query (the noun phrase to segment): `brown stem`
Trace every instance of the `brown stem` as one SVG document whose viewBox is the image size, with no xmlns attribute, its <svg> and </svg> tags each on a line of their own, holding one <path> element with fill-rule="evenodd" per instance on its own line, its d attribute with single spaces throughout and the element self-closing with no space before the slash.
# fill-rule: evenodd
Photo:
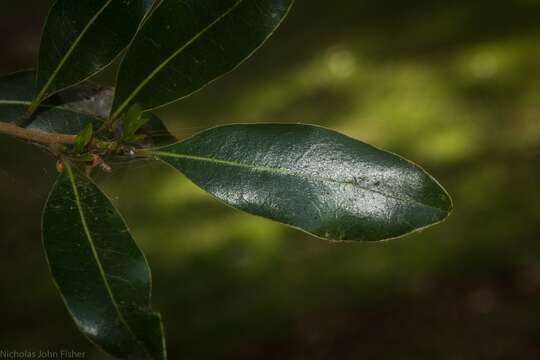
<svg viewBox="0 0 540 360">
<path fill-rule="evenodd" d="M 0 134 L 4 134 L 38 143 L 45 144 L 74 144 L 77 137 L 74 135 L 70 135 L 54 133 L 47 133 L 29 129 L 22 128 L 12 123 L 6 123 L 0 122 Z"/>
</svg>

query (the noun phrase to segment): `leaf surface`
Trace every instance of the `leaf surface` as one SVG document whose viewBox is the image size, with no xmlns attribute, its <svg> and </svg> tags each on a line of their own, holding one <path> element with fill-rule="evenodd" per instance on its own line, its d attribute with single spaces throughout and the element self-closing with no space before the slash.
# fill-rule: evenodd
<svg viewBox="0 0 540 360">
<path fill-rule="evenodd" d="M 192 0 L 179 1 L 175 0 L 162 0 L 148 18 L 134 39 L 121 65 L 117 86 L 117 92 L 113 107 L 113 119 L 131 106 L 137 104 L 144 110 L 155 108 L 185 97 L 198 90 L 211 81 L 232 70 L 263 44 L 283 20 L 292 5 L 293 0 L 214 0 L 210 1 Z"/>
<path fill-rule="evenodd" d="M 101 70 L 113 61 L 116 56 L 127 46 L 133 37 L 143 17 L 152 6 L 153 0 L 57 0 L 51 9 L 46 22 L 41 43 L 39 64 L 37 74 L 36 98 L 40 101 L 50 95 L 84 80 Z"/>
<path fill-rule="evenodd" d="M 448 194 L 437 181 L 418 166 L 394 154 L 386 152 L 328 129 L 307 125 L 283 124 L 249 124 L 223 126 L 208 130 L 184 141 L 165 147 L 146 151 L 182 172 L 196 184 L 230 206 L 293 226 L 324 239 L 374 241 L 398 237 L 441 221 L 448 216 L 452 208 L 452 203 Z"/>
<path fill-rule="evenodd" d="M 150 303 L 151 291 L 151 273 L 145 258 L 131 236 L 123 220 L 110 201 L 90 179 L 68 163 L 64 163 L 64 170 L 57 181 L 49 197 L 43 216 L 43 236 L 44 246 L 52 275 L 67 307 L 81 332 L 97 345 L 113 356 L 122 359 L 165 359 L 164 337 L 159 314 L 152 312 Z"/>
</svg>

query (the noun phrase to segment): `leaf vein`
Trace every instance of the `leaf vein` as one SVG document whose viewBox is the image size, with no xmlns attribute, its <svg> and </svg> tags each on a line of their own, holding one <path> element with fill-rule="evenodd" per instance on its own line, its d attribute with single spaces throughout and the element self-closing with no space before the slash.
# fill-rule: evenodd
<svg viewBox="0 0 540 360">
<path fill-rule="evenodd" d="M 361 185 L 353 181 L 340 181 L 335 179 L 317 176 L 307 175 L 300 172 L 282 168 L 276 168 L 265 166 L 241 163 L 237 162 L 206 157 L 183 154 L 179 154 L 161 151 L 154 151 L 150 150 L 143 153 L 157 156 L 183 159 L 207 162 L 229 166 L 237 167 L 256 171 L 276 173 L 278 174 L 299 177 L 309 180 L 338 183 L 338 184 L 355 186 L 366 191 L 371 192 L 405 203 L 409 202 L 418 206 L 436 210 L 442 212 L 448 212 L 443 209 L 426 204 L 410 198 L 405 199 L 370 188 Z"/>
<path fill-rule="evenodd" d="M 67 172 L 74 196 L 74 200 L 77 206 L 77 207 L 85 235 L 89 243 L 93 256 L 95 260 L 109 296 L 113 305 L 117 311 L 120 320 L 137 344 L 141 345 L 141 347 L 146 354 L 151 357 L 146 348 L 134 333 L 125 319 L 123 314 L 115 298 L 108 280 L 107 279 L 107 274 L 99 257 L 98 252 L 89 228 L 81 201 L 81 197 L 70 165 L 66 163 L 65 166 Z"/>
<path fill-rule="evenodd" d="M 122 112 L 131 101 L 165 66 L 173 60 L 187 48 L 216 25 L 222 20 L 235 10 L 245 0 L 239 0 L 234 4 L 232 5 L 230 9 L 229 9 L 218 17 L 207 26 L 199 32 L 188 41 L 171 55 L 162 62 L 136 87 L 126 99 L 118 108 L 114 113 L 111 118 L 116 119 Z"/>
<path fill-rule="evenodd" d="M 49 88 L 58 74 L 77 47 L 91 27 L 97 20 L 100 16 L 112 2 L 114 0 L 108 0 L 96 13 L 85 26 L 82 30 L 61 60 L 39 93 L 36 97 L 35 101 L 41 101 L 46 94 Z"/>
</svg>

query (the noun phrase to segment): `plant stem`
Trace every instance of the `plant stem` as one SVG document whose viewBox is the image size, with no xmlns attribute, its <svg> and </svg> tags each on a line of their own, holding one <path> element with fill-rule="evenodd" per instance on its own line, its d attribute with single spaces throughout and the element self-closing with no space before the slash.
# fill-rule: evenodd
<svg viewBox="0 0 540 360">
<path fill-rule="evenodd" d="M 30 118 L 34 113 L 40 105 L 43 100 L 44 95 L 44 91 L 42 91 L 32 102 L 27 110 L 26 114 L 26 118 Z"/>
<path fill-rule="evenodd" d="M 25 128 L 20 127 L 12 123 L 6 123 L 0 122 L 0 134 L 4 134 L 12 136 L 18 138 L 38 143 L 45 144 L 74 144 L 76 140 L 77 136 L 75 135 L 71 135 L 55 133 L 47 133 Z"/>
</svg>

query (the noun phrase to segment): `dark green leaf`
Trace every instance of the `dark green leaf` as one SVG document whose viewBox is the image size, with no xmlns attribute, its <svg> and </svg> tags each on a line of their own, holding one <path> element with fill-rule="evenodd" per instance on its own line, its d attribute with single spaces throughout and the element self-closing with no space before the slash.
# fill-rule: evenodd
<svg viewBox="0 0 540 360">
<path fill-rule="evenodd" d="M 151 280 L 150 270 L 142 253 L 132 238 L 123 220 L 110 201 L 91 180 L 65 162 L 64 169 L 50 195 L 43 215 L 43 239 L 47 257 L 53 277 L 68 309 L 80 330 L 93 342 L 115 357 L 122 359 L 141 359 L 148 360 L 165 359 L 164 338 L 160 316 L 152 311 L 150 306 Z"/>
<path fill-rule="evenodd" d="M 0 77 L 0 121 L 5 122 L 11 122 L 23 116 L 31 102 L 34 90 L 34 79 L 35 73 L 29 69 Z"/>
<path fill-rule="evenodd" d="M 40 58 L 37 76 L 36 98 L 38 102 L 50 95 L 84 80 L 101 70 L 113 61 L 116 56 L 129 44 L 145 14 L 152 7 L 153 0 L 57 0 L 50 12 L 46 22 L 41 43 Z"/>
<path fill-rule="evenodd" d="M 151 13 L 132 43 L 121 65 L 113 109 L 113 119 L 117 117 L 132 104 L 138 104 L 145 110 L 155 108 L 189 95 L 213 80 L 235 68 L 261 45 L 273 32 L 285 17 L 294 0 L 228 0 L 212 1 L 190 0 L 183 1 L 171 0 L 162 0 L 155 10 Z"/>
<path fill-rule="evenodd" d="M 97 128 L 103 123 L 103 119 L 78 109 L 68 102 L 57 102 L 55 103 L 47 103 L 41 105 L 28 121 L 26 128 L 47 132 L 61 133 L 75 135 L 79 133 L 87 124 L 92 124 Z M 6 76 L 0 77 L 0 121 L 5 122 L 15 121 L 26 114 L 27 110 L 31 103 L 34 89 L 35 75 L 34 71 L 29 70 L 15 73 Z M 72 94 L 76 90 L 70 90 Z"/>
<path fill-rule="evenodd" d="M 452 205 L 450 197 L 437 181 L 416 165 L 398 156 L 381 150 L 325 128 L 306 125 L 282 124 L 252 124 L 248 125 L 232 125 L 215 128 L 173 145 L 144 152 L 159 158 L 182 172 L 195 183 L 224 202 L 236 208 L 290 225 L 326 239 L 375 241 L 397 237 L 442 221 L 451 213 Z"/>
</svg>

